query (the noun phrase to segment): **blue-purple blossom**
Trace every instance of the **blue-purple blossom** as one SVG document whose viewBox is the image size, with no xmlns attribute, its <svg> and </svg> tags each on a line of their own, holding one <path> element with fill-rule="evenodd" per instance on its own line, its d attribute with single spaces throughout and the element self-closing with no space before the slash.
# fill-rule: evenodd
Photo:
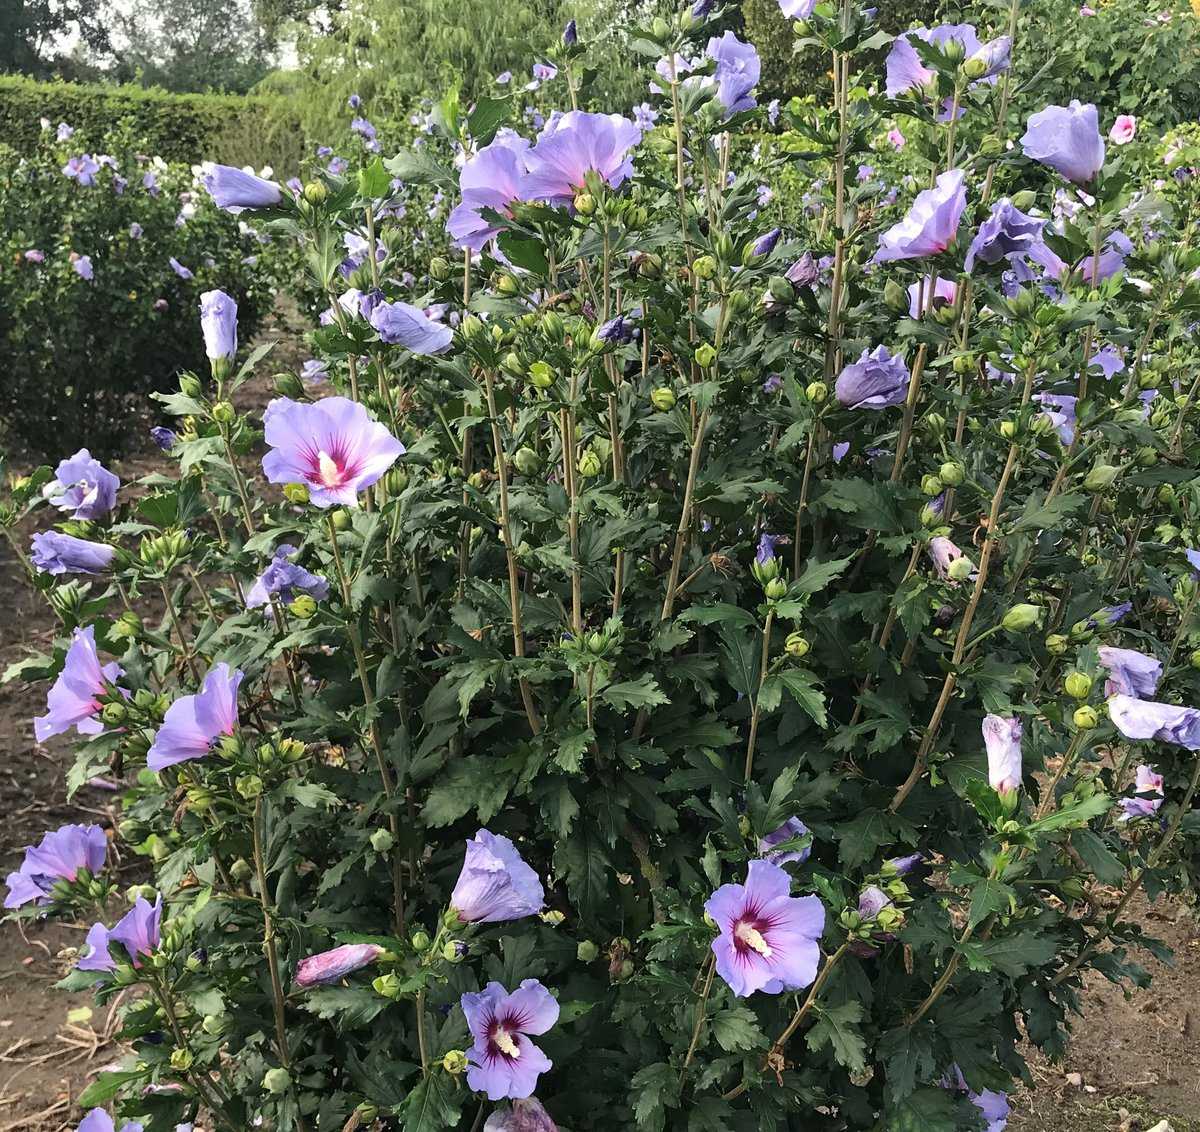
<svg viewBox="0 0 1200 1132">
<path fill-rule="evenodd" d="M 102 1108 L 91 1109 L 78 1126 L 75 1132 L 115 1132 L 115 1127 L 112 1117 Z M 119 1132 L 143 1132 L 143 1125 L 138 1122 L 131 1121 L 123 1123 Z"/>
<path fill-rule="evenodd" d="M 602 324 L 596 331 L 597 338 L 603 342 L 617 345 L 626 344 L 632 341 L 637 330 L 637 325 L 632 316 L 622 314 L 615 317 Z"/>
<path fill-rule="evenodd" d="M 41 572 L 55 576 L 68 573 L 99 574 L 108 569 L 116 553 L 113 547 L 55 531 L 35 533 L 31 541 L 31 562 Z"/>
<path fill-rule="evenodd" d="M 550 81 L 557 77 L 558 69 L 554 64 L 537 62 L 533 65 L 531 74 L 536 82 Z"/>
<path fill-rule="evenodd" d="M 374 304 L 371 310 L 363 312 L 385 343 L 404 346 L 417 355 L 431 355 L 441 353 L 449 348 L 453 339 L 453 330 L 441 322 L 429 317 L 423 310 L 402 301 L 390 302 L 379 302 Z"/>
<path fill-rule="evenodd" d="M 1104 646 L 1098 649 L 1100 664 L 1110 672 L 1105 687 L 1106 696 L 1121 694 L 1139 698 L 1149 698 L 1155 694 L 1163 674 L 1163 663 L 1156 658 L 1135 650 Z"/>
<path fill-rule="evenodd" d="M 909 874 L 924 862 L 925 858 L 921 852 L 902 857 L 889 859 L 884 865 L 885 872 L 891 872 L 898 876 L 905 876 Z"/>
<path fill-rule="evenodd" d="M 155 446 L 162 451 L 171 451 L 178 439 L 177 434 L 172 430 L 164 426 L 156 426 L 150 429 L 150 437 Z"/>
<path fill-rule="evenodd" d="M 954 169 L 940 174 L 934 187 L 918 194 L 905 217 L 881 236 L 874 261 L 880 263 L 932 256 L 943 252 L 954 242 L 962 213 L 967 205 L 963 170 Z"/>
<path fill-rule="evenodd" d="M 101 518 L 113 509 L 120 484 L 119 478 L 92 457 L 84 447 L 72 456 L 61 461 L 55 470 L 55 478 L 43 488 L 44 497 L 57 509 L 71 512 L 73 518 L 92 520 Z"/>
<path fill-rule="evenodd" d="M 272 597 L 284 604 L 290 603 L 298 594 L 305 594 L 317 601 L 324 601 L 329 595 L 329 583 L 325 578 L 312 573 L 289 560 L 297 551 L 294 546 L 283 544 L 276 548 L 271 562 L 255 581 L 246 598 L 247 608 L 264 607 L 269 614 Z"/>
<path fill-rule="evenodd" d="M 326 382 L 329 377 L 328 364 L 324 359 L 309 358 L 303 363 L 299 377 L 308 384 L 315 385 Z"/>
<path fill-rule="evenodd" d="M 162 897 L 158 895 L 153 906 L 140 895 L 132 907 L 110 930 L 101 923 L 95 923 L 87 934 L 85 954 L 75 964 L 79 970 L 104 973 L 115 970 L 116 964 L 109 951 L 110 944 L 120 944 L 135 969 L 141 967 L 143 958 L 148 958 L 157 950 L 160 940 Z"/>
<path fill-rule="evenodd" d="M 1023 213 L 1007 198 L 1003 198 L 992 207 L 989 217 L 984 221 L 969 248 L 964 266 L 968 274 L 972 271 L 977 260 L 990 265 L 995 264 L 1012 256 L 1025 254 L 1040 239 L 1045 222 Z"/>
<path fill-rule="evenodd" d="M 489 1100 L 529 1098 L 536 1087 L 538 1077 L 552 1067 L 552 1062 L 527 1036 L 545 1034 L 559 1019 L 559 1003 L 537 979 L 526 979 L 510 994 L 499 982 L 489 982 L 483 991 L 463 993 L 461 1005 L 474 1041 L 468 1052 L 467 1084 L 470 1089 L 485 1093 Z"/>
<path fill-rule="evenodd" d="M 779 240 L 782 233 L 781 229 L 777 227 L 765 233 L 754 242 L 751 249 L 751 254 L 755 256 L 765 256 L 771 254 Z"/>
<path fill-rule="evenodd" d="M 1095 630 L 1099 628 L 1111 628 L 1120 622 L 1132 609 L 1132 602 L 1124 602 L 1113 606 L 1103 607 L 1088 618 L 1085 623 L 1087 630 Z"/>
<path fill-rule="evenodd" d="M 373 141 L 377 138 L 377 133 L 376 129 L 370 121 L 362 117 L 356 117 L 351 120 L 350 127 L 351 131 L 357 134 L 369 143 Z"/>
<path fill-rule="evenodd" d="M 578 41 L 577 23 L 575 19 L 569 19 L 564 29 L 562 37 L 563 43 L 568 46 L 575 45 Z"/>
<path fill-rule="evenodd" d="M 213 200 L 219 208 L 229 211 L 269 207 L 279 204 L 283 198 L 283 191 L 277 183 L 242 169 L 216 164 L 204 174 L 203 183 Z"/>
<path fill-rule="evenodd" d="M 1110 698 L 1107 704 L 1110 719 L 1121 734 L 1127 739 L 1154 739 L 1175 744 L 1193 751 L 1200 750 L 1200 710 L 1141 699 L 1128 695 L 1119 694 Z"/>
<path fill-rule="evenodd" d="M 294 979 L 295 985 L 301 988 L 338 983 L 347 975 L 368 966 L 384 953 L 384 948 L 375 944 L 346 944 L 321 953 L 305 957 L 297 963 Z"/>
<path fill-rule="evenodd" d="M 26 847 L 23 860 L 18 870 L 9 874 L 6 883 L 9 891 L 4 902 L 5 909 L 13 909 L 32 902 L 41 905 L 50 903 L 52 889 L 58 881 L 75 882 L 81 869 L 96 875 L 104 866 L 108 843 L 104 830 L 96 825 L 67 824 L 56 830 L 45 833 L 39 845 Z"/>
<path fill-rule="evenodd" d="M 1164 781 L 1163 776 L 1155 772 L 1151 766 L 1143 764 L 1137 767 L 1135 774 L 1134 797 L 1120 799 L 1119 804 L 1123 812 L 1119 820 L 1126 822 L 1141 817 L 1152 817 L 1158 813 L 1164 801 L 1163 786 Z"/>
<path fill-rule="evenodd" d="M 1068 107 L 1051 105 L 1029 118 L 1026 132 L 1020 140 L 1025 155 L 1053 169 L 1075 184 L 1090 183 L 1103 166 L 1105 155 L 1105 145 L 1099 130 L 1097 109 L 1094 105 L 1072 100 Z"/>
<path fill-rule="evenodd" d="M 156 174 L 152 171 L 147 171 L 142 178 L 142 184 L 144 189 L 152 196 L 157 197 L 160 193 Z"/>
<path fill-rule="evenodd" d="M 521 198 L 523 178 L 526 172 L 525 155 L 530 148 L 530 142 L 511 131 L 505 131 L 466 162 L 460 173 L 459 184 L 462 201 L 451 213 L 447 221 L 447 229 L 457 246 L 479 251 L 500 230 L 482 216 L 482 209 L 490 209 L 501 215 L 511 216 L 511 205 Z"/>
<path fill-rule="evenodd" d="M 648 102 L 644 101 L 632 108 L 633 121 L 638 130 L 644 133 L 650 131 L 658 120 L 658 114 Z"/>
<path fill-rule="evenodd" d="M 755 561 L 759 566 L 775 560 L 775 546 L 780 540 L 782 536 L 763 532 L 760 537 L 757 547 Z"/>
<path fill-rule="evenodd" d="M 892 355 L 885 346 L 880 345 L 873 352 L 864 351 L 858 361 L 847 365 L 836 380 L 835 397 L 845 407 L 878 410 L 901 404 L 906 400 L 910 378 L 908 366 L 901 357 Z"/>
<path fill-rule="evenodd" d="M 65 122 L 60 122 L 57 127 L 56 134 L 56 141 L 62 142 L 71 138 L 75 132 L 74 128 Z"/>
<path fill-rule="evenodd" d="M 817 4 L 817 0 L 779 0 L 779 4 L 782 14 L 787 18 L 793 20 L 806 20 L 810 18 Z"/>
<path fill-rule="evenodd" d="M 966 1092 L 969 1100 L 980 1112 L 987 1123 L 985 1132 L 1004 1132 L 1010 1111 L 1010 1107 L 1006 1094 L 991 1090 L 984 1090 L 978 1093 L 970 1090 L 957 1063 L 942 1083 L 943 1087 L 960 1092 Z"/>
<path fill-rule="evenodd" d="M 87 153 L 71 157 L 63 167 L 62 172 L 65 177 L 75 180 L 80 187 L 92 187 L 95 182 L 95 176 L 101 166 Z"/>
<path fill-rule="evenodd" d="M 97 717 L 101 708 L 99 700 L 124 672 L 116 662 L 101 665 L 94 636 L 94 626 L 73 630 L 71 643 L 66 653 L 63 668 L 47 695 L 47 714 L 34 720 L 35 737 L 39 743 L 55 735 L 63 733 L 74 727 L 79 734 L 94 735 L 103 732 L 103 725 Z"/>
<path fill-rule="evenodd" d="M 1188 548 L 1184 550 L 1184 556 L 1193 570 L 1200 574 L 1200 550 Z"/>
<path fill-rule="evenodd" d="M 467 844 L 463 865 L 450 899 L 450 906 L 462 921 L 468 923 L 492 923 L 520 919 L 540 913 L 544 905 L 544 891 L 536 872 L 523 860 L 511 840 L 481 828 Z"/>
<path fill-rule="evenodd" d="M 808 859 L 811 854 L 811 843 L 804 844 L 796 848 L 785 850 L 777 850 L 776 846 L 806 837 L 810 832 L 807 826 L 796 816 L 792 816 L 774 831 L 760 838 L 758 845 L 758 851 L 762 858 L 774 865 L 781 866 L 787 863 L 802 863 Z"/>
<path fill-rule="evenodd" d="M 198 693 L 181 697 L 168 708 L 147 755 L 147 768 L 158 771 L 179 763 L 206 757 L 218 741 L 233 734 L 238 724 L 237 696 L 243 673 L 223 662 L 218 662 L 208 672 Z"/>
<path fill-rule="evenodd" d="M 999 794 L 1019 789 L 1022 783 L 1022 757 L 1021 742 L 1023 729 L 1020 720 L 1014 717 L 1008 718 L 990 714 L 984 718 L 982 729 L 987 755 L 989 783 Z"/>
<path fill-rule="evenodd" d="M 1060 394 L 1040 393 L 1035 397 L 1043 406 L 1043 414 L 1053 425 L 1063 445 L 1069 447 L 1074 441 L 1076 422 L 1077 397 L 1069 394 Z"/>
<path fill-rule="evenodd" d="M 236 301 L 222 290 L 213 290 L 202 293 L 200 297 L 200 310 L 201 326 L 207 357 L 212 361 L 232 359 L 237 352 L 238 308 Z"/>
<path fill-rule="evenodd" d="M 761 70 L 761 63 L 757 52 L 753 45 L 742 42 L 732 31 L 726 31 L 723 36 L 709 38 L 705 54 L 717 64 L 713 77 L 717 87 L 716 98 L 729 116 L 753 108 L 756 102 L 751 92 L 759 81 Z"/>
<path fill-rule="evenodd" d="M 816 977 L 820 954 L 819 941 L 824 929 L 825 911 L 818 896 L 791 897 L 789 873 L 767 860 L 752 860 L 749 865 L 746 883 L 722 885 L 705 904 L 705 911 L 716 923 L 720 933 L 712 944 L 717 972 L 737 997 L 746 997 L 758 991 L 773 994 L 808 987 Z"/>
<path fill-rule="evenodd" d="M 611 188 L 617 188 L 634 173 L 629 151 L 641 140 L 641 131 L 630 121 L 622 116 L 570 111 L 548 125 L 539 136 L 537 142 L 524 156 L 527 171 L 521 181 L 521 197 L 525 200 L 541 200 L 558 205 L 570 204 L 577 195 L 585 191 L 587 174 L 592 173 Z"/>
<path fill-rule="evenodd" d="M 89 282 L 94 279 L 94 267 L 90 255 L 74 255 L 71 260 L 72 268 L 79 277 Z"/>
<path fill-rule="evenodd" d="M 185 281 L 190 280 L 194 278 L 194 272 L 172 256 L 169 259 L 169 263 L 172 269 L 179 278 Z"/>
</svg>

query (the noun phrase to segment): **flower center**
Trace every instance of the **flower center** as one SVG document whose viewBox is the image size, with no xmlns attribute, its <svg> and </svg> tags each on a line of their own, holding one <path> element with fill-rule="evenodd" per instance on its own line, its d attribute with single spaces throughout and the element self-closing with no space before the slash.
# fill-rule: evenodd
<svg viewBox="0 0 1200 1132">
<path fill-rule="evenodd" d="M 765 958 L 772 958 L 773 950 L 762 935 L 753 925 L 750 921 L 742 920 L 737 923 L 733 933 L 736 939 Z"/>
<path fill-rule="evenodd" d="M 340 484 L 342 477 L 341 469 L 335 460 L 324 451 L 319 451 L 318 456 L 318 477 L 323 486 L 330 487 L 335 487 Z"/>
<path fill-rule="evenodd" d="M 519 1047 L 510 1033 L 502 1027 L 498 1027 L 492 1035 L 493 1044 L 503 1053 L 511 1059 L 518 1059 L 520 1055 Z"/>
</svg>

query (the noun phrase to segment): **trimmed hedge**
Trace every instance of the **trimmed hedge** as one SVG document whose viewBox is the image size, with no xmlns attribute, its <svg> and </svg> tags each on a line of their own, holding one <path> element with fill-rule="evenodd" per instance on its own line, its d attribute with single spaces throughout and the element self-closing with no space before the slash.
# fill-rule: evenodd
<svg viewBox="0 0 1200 1132">
<path fill-rule="evenodd" d="M 178 95 L 132 86 L 84 85 L 58 82 L 42 83 L 16 76 L 0 76 L 0 138 L 20 152 L 34 152 L 41 138 L 43 117 L 55 125 L 62 121 L 96 137 L 123 123 L 155 154 L 170 162 L 195 163 L 206 159 L 240 166 L 270 164 L 284 176 L 297 170 L 305 147 L 298 117 L 285 100 L 221 95 Z"/>
</svg>

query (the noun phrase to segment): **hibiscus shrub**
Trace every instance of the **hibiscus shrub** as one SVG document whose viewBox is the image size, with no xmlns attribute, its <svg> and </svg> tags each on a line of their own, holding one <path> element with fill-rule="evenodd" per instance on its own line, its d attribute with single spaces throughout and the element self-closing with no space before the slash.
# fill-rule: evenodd
<svg viewBox="0 0 1200 1132">
<path fill-rule="evenodd" d="M 123 128 L 101 136 L 55 122 L 43 129 L 40 146 L 28 154 L 0 146 L 0 352 L 0 420 L 7 438 L 46 454 L 88 443 L 99 453 L 115 453 L 140 440 L 129 415 L 147 410 L 146 394 L 175 384 L 180 369 L 197 367 L 204 358 L 196 318 L 198 295 L 207 287 L 224 287 L 242 302 L 244 335 L 252 334 L 273 299 L 259 256 L 270 253 L 237 220 L 218 211 L 196 188 L 190 168 L 143 155 L 136 138 Z"/>
<path fill-rule="evenodd" d="M 311 340 L 320 357 L 258 416 L 230 402 L 254 363 L 236 366 L 237 303 L 207 293 L 201 318 L 210 368 L 159 399 L 181 421 L 169 444 L 179 473 L 146 477 L 137 501 L 85 452 L 13 484 L 4 526 L 39 517 L 29 573 L 63 620 L 55 648 L 8 673 L 52 681 L 37 737 L 81 731 L 72 788 L 103 772 L 125 783 L 118 837 L 155 871 L 115 910 L 95 828 L 53 830 L 9 879 L 8 905 L 24 916 L 96 911 L 65 986 L 118 997 L 128 1053 L 85 1091 L 89 1130 L 126 1125 L 158 1132 L 198 1118 L 214 1129 L 804 1129 L 946 1132 L 1004 1128 L 1013 1082 L 1028 1078 L 1021 1041 L 1061 1055 L 1088 971 L 1143 985 L 1137 950 L 1163 951 L 1128 914 L 1132 901 L 1184 888 L 1200 750 L 1197 511 L 1195 180 L 1181 163 L 1168 200 L 1130 182 L 1119 148 L 1132 131 L 1081 105 L 1043 107 L 1005 147 L 1011 49 L 1001 29 L 960 25 L 884 44 L 868 10 L 786 0 L 799 32 L 831 54 L 833 106 L 785 112 L 786 136 L 760 168 L 733 140 L 756 119 L 757 57 L 733 35 L 710 36 L 706 3 L 638 32 L 660 120 L 644 132 L 623 116 L 569 110 L 529 139 L 507 125 L 504 99 L 439 119 L 440 141 L 336 173 L 323 166 L 297 192 L 223 168 L 208 183 L 222 206 L 252 208 L 255 226 L 298 241 L 328 308 Z M 396 178 L 453 195 L 458 262 L 413 263 L 397 228 Z M 755 217 L 784 166 L 812 197 L 786 234 Z M 576 101 L 588 50 L 569 33 L 553 59 L 564 104 Z M 886 188 L 857 170 L 900 145 L 914 176 Z M 887 79 L 859 69 L 887 45 Z M 437 153 L 459 147 L 458 176 Z"/>
</svg>

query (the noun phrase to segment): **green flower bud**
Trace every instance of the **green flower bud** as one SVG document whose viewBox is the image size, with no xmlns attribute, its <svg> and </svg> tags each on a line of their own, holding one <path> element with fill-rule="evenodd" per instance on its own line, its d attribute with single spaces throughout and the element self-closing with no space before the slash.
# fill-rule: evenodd
<svg viewBox="0 0 1200 1132">
<path fill-rule="evenodd" d="M 717 358 L 717 352 L 714 346 L 708 343 L 703 343 L 695 349 L 694 355 L 694 359 L 697 365 L 704 369 L 711 367 L 715 362 Z"/>
<path fill-rule="evenodd" d="M 590 216 L 596 210 L 596 202 L 594 197 L 589 193 L 584 192 L 576 195 L 574 199 L 574 207 L 576 212 L 584 216 Z"/>
<path fill-rule="evenodd" d="M 464 1073 L 468 1066 L 468 1060 L 465 1053 L 460 1050 L 451 1050 L 444 1055 L 442 1061 L 442 1067 L 449 1075 L 458 1076 Z"/>
<path fill-rule="evenodd" d="M 785 651 L 794 658 L 800 659 L 806 656 L 811 650 L 811 644 L 799 631 L 789 633 L 785 643 Z"/>
<path fill-rule="evenodd" d="M 439 256 L 434 256 L 429 263 L 429 272 L 431 277 L 437 281 L 443 281 L 449 278 L 452 269 L 450 263 L 445 257 Z"/>
<path fill-rule="evenodd" d="M 1046 638 L 1045 644 L 1048 651 L 1052 655 L 1058 656 L 1063 655 L 1067 651 L 1069 642 L 1067 637 L 1062 634 L 1052 634 Z"/>
<path fill-rule="evenodd" d="M 213 419 L 220 423 L 230 423 L 236 418 L 236 412 L 232 404 L 227 401 L 219 401 L 212 406 L 211 413 Z"/>
<path fill-rule="evenodd" d="M 661 412 L 667 412 L 675 406 L 676 402 L 676 396 L 673 390 L 668 387 L 657 387 L 651 392 L 650 399 L 654 407 Z"/>
<path fill-rule="evenodd" d="M 109 632 L 109 636 L 116 639 L 136 639 L 141 633 L 143 629 L 143 623 L 140 617 L 131 611 L 126 611 L 118 618 Z"/>
<path fill-rule="evenodd" d="M 602 464 L 599 456 L 593 450 L 586 450 L 580 456 L 577 467 L 580 475 L 586 478 L 591 478 L 599 475 L 602 470 Z"/>
<path fill-rule="evenodd" d="M 292 483 L 284 486 L 283 493 L 286 499 L 290 502 L 297 505 L 304 505 L 308 503 L 310 498 L 309 490 L 305 484 Z"/>
<path fill-rule="evenodd" d="M 486 337 L 486 329 L 482 321 L 476 315 L 467 315 L 462 321 L 459 328 L 460 334 L 465 341 L 470 342 Z"/>
<path fill-rule="evenodd" d="M 460 963 L 466 956 L 468 952 L 468 948 L 465 942 L 457 940 L 450 940 L 442 947 L 442 957 L 447 963 L 456 964 Z"/>
<path fill-rule="evenodd" d="M 264 785 L 262 779 L 257 775 L 246 775 L 237 777 L 235 787 L 239 795 L 246 800 L 253 800 L 259 797 L 262 793 Z"/>
<path fill-rule="evenodd" d="M 1001 623 L 1005 631 L 1012 633 L 1027 631 L 1039 623 L 1043 610 L 1039 607 L 1025 602 L 1014 606 L 1005 613 Z"/>
<path fill-rule="evenodd" d="M 635 966 L 631 959 L 626 959 L 622 961 L 617 969 L 616 976 L 619 981 L 625 981 L 631 978 L 635 972 Z"/>
<path fill-rule="evenodd" d="M 1077 671 L 1073 671 L 1067 674 L 1063 682 L 1063 688 L 1067 695 L 1075 699 L 1082 700 L 1087 699 L 1091 692 L 1093 685 L 1093 679 L 1085 673 Z"/>
<path fill-rule="evenodd" d="M 1022 211 L 1026 211 L 1032 207 L 1036 202 L 1037 196 L 1035 192 L 1031 190 L 1022 190 L 1012 195 L 1011 200 L 1016 208 Z"/>
<path fill-rule="evenodd" d="M 909 297 L 906 289 L 893 278 L 889 278 L 885 284 L 883 295 L 886 306 L 895 314 L 908 313 L 910 305 Z"/>
<path fill-rule="evenodd" d="M 696 258 L 693 263 L 693 272 L 697 279 L 704 280 L 712 279 L 716 275 L 717 269 L 717 263 L 715 259 L 712 255 L 705 254 Z"/>
<path fill-rule="evenodd" d="M 977 367 L 977 363 L 974 355 L 967 353 L 963 353 L 955 356 L 952 367 L 956 375 L 963 376 L 969 375 L 975 371 Z"/>
<path fill-rule="evenodd" d="M 304 387 L 300 379 L 296 374 L 288 372 L 282 372 L 274 375 L 274 388 L 279 395 L 293 399 L 298 399 L 304 396 Z"/>
<path fill-rule="evenodd" d="M 765 596 L 771 600 L 779 600 L 786 596 L 788 588 L 786 583 L 782 578 L 776 577 L 768 581 L 764 589 Z"/>
<path fill-rule="evenodd" d="M 946 461 L 939 467 L 938 477 L 945 484 L 951 486 L 958 486 L 962 484 L 965 478 L 965 469 L 961 463 L 954 461 Z"/>
<path fill-rule="evenodd" d="M 377 829 L 372 834 L 369 840 L 372 848 L 376 852 L 381 854 L 389 852 L 394 846 L 395 841 L 390 831 L 386 829 Z"/>
<path fill-rule="evenodd" d="M 1119 473 L 1120 469 L 1112 465 L 1097 463 L 1089 472 L 1082 483 L 1086 491 L 1097 492 L 1103 491 L 1110 487 Z"/>
<path fill-rule="evenodd" d="M 264 1090 L 276 1095 L 282 1095 L 290 1089 L 292 1081 L 288 1070 L 282 1067 L 277 1067 L 267 1071 L 262 1080 L 262 1086 Z"/>
<path fill-rule="evenodd" d="M 1100 720 L 1096 709 L 1088 705 L 1083 705 L 1076 709 L 1073 714 L 1073 721 L 1076 727 L 1082 730 L 1089 730 L 1095 728 Z"/>
<path fill-rule="evenodd" d="M 1196 669 L 1200 669 L 1200 647 L 1192 652 L 1189 659 L 1191 667 Z"/>
<path fill-rule="evenodd" d="M 179 387 L 182 394 L 194 400 L 202 397 L 202 388 L 201 383 L 197 377 L 189 373 L 185 373 L 180 376 L 179 381 Z"/>
<path fill-rule="evenodd" d="M 372 981 L 372 989 L 382 997 L 393 999 L 399 997 L 401 984 L 398 976 L 393 972 L 377 977 Z"/>
<path fill-rule="evenodd" d="M 935 497 L 941 494 L 944 489 L 944 485 L 939 476 L 931 474 L 927 474 L 922 477 L 921 484 L 922 493 L 930 497 Z"/>
<path fill-rule="evenodd" d="M 1017 422 L 1013 420 L 1003 420 L 999 426 L 999 433 L 1001 437 L 1008 440 L 1012 440 L 1016 437 L 1018 430 Z"/>
<path fill-rule="evenodd" d="M 290 614 L 300 620 L 308 620 L 317 613 L 317 602 L 313 597 L 307 594 L 299 594 L 288 604 L 287 608 Z"/>
<path fill-rule="evenodd" d="M 806 386 L 805 393 L 807 400 L 815 404 L 820 404 L 827 400 L 829 390 L 827 384 L 822 381 L 815 381 L 810 383 Z"/>
<path fill-rule="evenodd" d="M 132 906 L 139 898 L 153 903 L 157 896 L 157 891 L 153 886 L 146 884 L 141 884 L 132 886 L 126 890 L 126 899 Z"/>
<path fill-rule="evenodd" d="M 944 433 L 946 425 L 946 418 L 941 413 L 935 412 L 930 412 L 925 414 L 923 422 L 928 431 L 934 438 L 938 438 Z"/>
<path fill-rule="evenodd" d="M 170 1056 L 170 1063 L 173 1068 L 180 1071 L 187 1071 L 193 1063 L 193 1055 L 188 1049 L 178 1048 L 173 1050 Z"/>
<path fill-rule="evenodd" d="M 1144 446 L 1138 449 L 1137 456 L 1137 461 L 1140 467 L 1151 467 L 1157 464 L 1159 457 L 1158 452 L 1152 447 L 1148 446 Z"/>
<path fill-rule="evenodd" d="M 128 710 L 123 703 L 111 702 L 104 705 L 101 711 L 101 717 L 104 722 L 110 724 L 120 724 L 128 717 Z"/>
<path fill-rule="evenodd" d="M 527 446 L 522 446 L 515 454 L 513 458 L 513 464 L 520 473 L 527 476 L 534 475 L 538 470 L 541 464 L 541 460 L 535 450 Z"/>
<path fill-rule="evenodd" d="M 951 581 L 960 582 L 968 580 L 975 571 L 974 563 L 964 555 L 952 561 L 947 568 L 947 576 Z"/>
<path fill-rule="evenodd" d="M 303 188 L 303 195 L 305 200 L 310 204 L 314 206 L 318 206 L 326 200 L 328 196 L 328 189 L 324 182 L 314 180 L 305 184 Z"/>
<path fill-rule="evenodd" d="M 250 879 L 254 874 L 253 866 L 244 858 L 237 858 L 230 867 L 230 873 L 234 880 L 244 882 Z"/>
<path fill-rule="evenodd" d="M 222 1015 L 209 1014 L 204 1017 L 201 1024 L 202 1030 L 207 1034 L 214 1037 L 219 1036 L 225 1027 L 225 1021 Z"/>
<path fill-rule="evenodd" d="M 932 528 L 936 528 L 942 524 L 942 515 L 940 511 L 931 504 L 927 504 L 922 507 L 920 514 L 920 521 L 923 527 L 928 529 Z"/>
<path fill-rule="evenodd" d="M 530 381 L 536 388 L 544 390 L 549 388 L 555 383 L 555 375 L 550 365 L 544 361 L 535 361 L 529 367 L 528 372 Z"/>
<path fill-rule="evenodd" d="M 539 918 L 546 924 L 552 927 L 556 927 L 565 921 L 566 916 L 561 910 L 555 909 L 550 909 L 539 914 Z"/>
<path fill-rule="evenodd" d="M 506 273 L 499 278 L 496 287 L 497 292 L 502 296 L 507 297 L 514 297 L 520 293 L 520 285 L 517 279 L 512 275 Z"/>
<path fill-rule="evenodd" d="M 351 518 L 348 512 L 343 509 L 339 509 L 330 513 L 330 522 L 335 532 L 342 532 L 348 530 L 351 525 Z"/>
<path fill-rule="evenodd" d="M 593 962 L 599 956 L 599 948 L 595 942 L 588 940 L 584 940 L 579 943 L 577 947 L 577 958 L 580 962 L 587 963 Z"/>
<path fill-rule="evenodd" d="M 411 943 L 415 951 L 419 952 L 424 952 L 428 950 L 432 943 L 431 938 L 427 932 L 423 930 L 416 930 L 411 937 Z"/>
</svg>

